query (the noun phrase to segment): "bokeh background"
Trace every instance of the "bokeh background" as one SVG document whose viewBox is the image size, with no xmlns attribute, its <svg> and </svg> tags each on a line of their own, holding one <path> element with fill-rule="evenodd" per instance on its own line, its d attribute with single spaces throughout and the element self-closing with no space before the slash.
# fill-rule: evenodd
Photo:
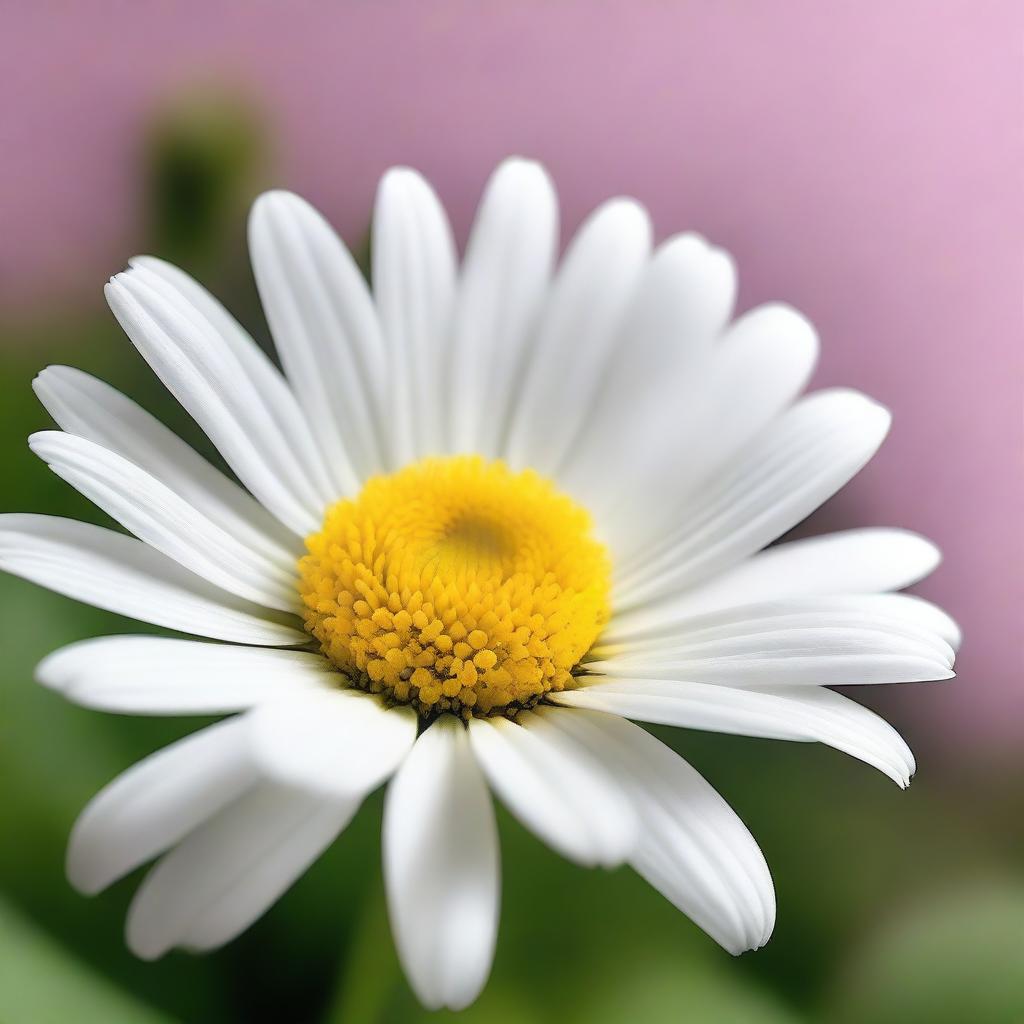
<svg viewBox="0 0 1024 1024">
<path fill-rule="evenodd" d="M 266 339 L 244 250 L 244 215 L 254 195 L 273 184 L 299 190 L 323 209 L 355 249 L 363 250 L 376 179 L 393 162 L 424 170 L 449 207 L 462 240 L 489 169 L 510 152 L 542 158 L 560 188 L 566 236 L 598 200 L 624 192 L 646 202 L 662 235 L 693 227 L 733 252 L 740 268 L 740 308 L 781 297 L 805 311 L 821 331 L 824 351 L 815 383 L 859 386 L 894 410 L 894 431 L 875 462 L 799 531 L 883 523 L 921 530 L 942 545 L 946 563 L 918 590 L 951 610 L 966 630 L 958 680 L 859 694 L 903 729 L 919 757 L 919 776 L 906 794 L 866 767 L 825 748 L 676 731 L 663 734 L 729 798 L 760 840 L 778 884 L 779 924 L 767 949 L 733 960 L 628 871 L 588 873 L 562 862 L 503 815 L 504 911 L 493 979 L 465 1022 L 704 1022 L 734 1024 L 1007 1024 L 1024 1021 L 1024 455 L 1022 308 L 1024 247 L 1024 6 L 1011 0 L 773 0 L 473 3 L 469 0 L 428 2 L 45 2 L 0 1 L 0 464 L 2 507 L 103 519 L 29 455 L 24 438 L 49 422 L 29 390 L 33 374 L 50 362 L 74 363 L 122 387 L 201 445 L 197 432 L 154 382 L 102 304 L 101 283 L 138 251 L 177 260 L 218 292 L 258 338 Z M 88 635 L 146 628 L 0 577 L 3 712 L 0 725 L 0 1024 L 212 1024 L 413 1022 L 424 1018 L 396 968 L 379 890 L 379 794 L 314 869 L 250 932 L 218 954 L 141 964 L 123 949 L 122 920 L 136 878 L 91 901 L 74 894 L 63 878 L 64 840 L 77 811 L 113 774 L 197 724 L 109 717 L 73 707 L 32 683 L 32 666 L 54 647 Z"/>
</svg>

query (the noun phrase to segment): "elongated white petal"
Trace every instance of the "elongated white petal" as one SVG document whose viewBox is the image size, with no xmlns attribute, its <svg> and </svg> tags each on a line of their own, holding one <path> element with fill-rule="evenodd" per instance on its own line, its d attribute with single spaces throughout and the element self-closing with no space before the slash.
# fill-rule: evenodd
<svg viewBox="0 0 1024 1024">
<path fill-rule="evenodd" d="M 820 391 L 797 404 L 765 431 L 761 439 L 695 498 L 682 525 L 616 580 L 615 607 L 627 611 L 676 594 L 681 590 L 733 567 L 798 523 L 848 481 L 872 457 L 887 432 L 891 417 L 882 407 L 854 391 Z"/>
<path fill-rule="evenodd" d="M 200 731 L 153 754 L 124 772 L 95 796 L 81 813 L 70 836 L 66 870 L 71 884 L 84 893 L 94 894 L 165 850 L 247 790 L 256 777 L 246 735 L 247 725 L 242 718 L 233 718 Z"/>
<path fill-rule="evenodd" d="M 708 378 L 679 399 L 694 404 L 696 413 L 687 412 L 686 422 L 693 422 L 693 428 L 679 432 L 688 435 L 686 446 L 677 452 L 671 467 L 660 466 L 662 480 L 666 470 L 689 481 L 691 489 L 761 432 L 803 390 L 817 361 L 818 341 L 814 328 L 802 314 L 788 306 L 776 303 L 757 307 L 734 322 L 725 333 L 708 368 Z"/>
<path fill-rule="evenodd" d="M 450 357 L 450 335 L 456 288 L 456 260 L 454 243 L 447 217 L 431 187 L 417 172 L 406 168 L 393 168 L 384 175 L 379 186 L 373 221 L 373 288 L 388 355 L 388 408 L 392 431 L 390 450 L 393 469 L 421 455 L 441 453 L 444 439 L 445 403 L 450 397 L 447 380 Z"/>
<path fill-rule="evenodd" d="M 127 922 L 127 944 L 142 959 L 156 959 L 177 945 L 198 950 L 212 949 L 230 940 L 263 914 L 341 832 L 358 808 L 358 800 L 327 799 L 274 783 L 260 783 L 187 837 L 148 874 L 133 899 Z"/>
<path fill-rule="evenodd" d="M 832 686 L 931 681 L 953 678 L 950 663 L 926 652 L 907 653 L 903 644 L 886 636 L 853 629 L 833 629 L 823 636 L 820 630 L 786 630 L 787 635 L 757 640 L 758 650 L 735 653 L 740 643 L 716 645 L 724 653 L 703 658 L 665 655 L 658 659 L 618 658 L 591 664 L 595 674 L 610 677 L 645 677 L 661 679 L 682 679 L 747 688 L 781 685 Z M 723 663 L 720 658 L 735 659 Z M 741 646 L 754 647 L 752 642 Z"/>
<path fill-rule="evenodd" d="M 509 436 L 503 452 L 515 468 L 527 466 L 553 477 L 581 428 L 597 392 L 616 333 L 650 253 L 651 226 L 645 210 L 632 200 L 619 199 L 606 202 L 589 217 L 569 246 L 543 312 L 536 339 L 529 355 L 524 380 L 512 413 Z"/>
<path fill-rule="evenodd" d="M 689 617 L 764 601 L 814 595 L 861 594 L 901 589 L 928 575 L 939 564 L 939 552 L 931 542 L 909 531 L 884 528 L 871 528 L 845 531 L 786 543 L 764 550 L 726 571 L 654 604 L 629 612 L 616 614 L 605 633 L 610 642 L 657 632 L 667 632 Z"/>
<path fill-rule="evenodd" d="M 930 632 L 941 638 L 954 652 L 958 650 L 962 640 L 962 634 L 959 626 L 948 613 L 934 604 L 917 596 L 905 594 L 870 594 L 831 599 L 840 604 L 844 603 L 915 625 L 922 630 Z"/>
<path fill-rule="evenodd" d="M 591 711 L 544 708 L 540 713 L 545 720 L 569 736 L 613 771 L 630 794 L 641 820 L 640 842 L 630 861 L 637 871 L 733 955 L 765 944 L 773 930 L 775 918 L 774 888 L 765 860 L 752 836 L 732 809 L 694 769 L 669 748 L 637 726 L 620 718 Z"/>
<path fill-rule="evenodd" d="M 241 359 L 236 336 L 229 340 L 187 298 L 164 277 L 142 266 L 118 275 L 105 287 L 110 307 L 133 343 L 171 392 L 208 435 L 243 483 L 282 523 L 303 536 L 319 526 L 324 506 L 338 496 L 330 485 L 302 415 L 282 380 L 270 374 L 253 342 L 250 358 Z M 268 391 L 267 380 L 276 380 L 273 396 Z M 256 377 L 255 365 L 268 371 Z"/>
<path fill-rule="evenodd" d="M 453 451 L 477 451 L 491 458 L 499 456 L 499 446 L 524 368 L 524 356 L 549 285 L 556 252 L 558 224 L 557 202 L 551 181 L 540 164 L 516 158 L 504 161 L 489 181 L 479 208 L 464 256 L 453 324 L 448 448 Z"/>
<path fill-rule="evenodd" d="M 591 505 L 620 558 L 627 559 L 680 524 L 682 511 L 691 507 L 707 481 L 754 441 L 802 390 L 814 366 L 818 349 L 816 333 L 806 319 L 788 306 L 761 306 L 739 319 L 700 364 L 669 388 L 668 378 L 661 378 L 663 388 L 638 404 L 644 414 L 635 417 L 643 431 L 626 449 L 609 437 L 606 445 L 603 487 Z M 607 464 L 626 467 L 612 475 L 607 472 Z"/>
<path fill-rule="evenodd" d="M 145 470 L 240 541 L 285 568 L 292 569 L 302 549 L 301 542 L 250 495 L 204 459 L 172 431 L 115 388 L 79 370 L 64 366 L 49 366 L 34 379 L 33 388 L 43 405 L 62 429 L 103 446 Z"/>
<path fill-rule="evenodd" d="M 366 281 L 341 239 L 310 203 L 287 191 L 264 193 L 254 204 L 249 223 L 249 241 L 252 263 L 264 310 L 286 373 L 303 409 L 315 427 L 338 493 L 349 493 L 353 484 L 352 473 L 360 481 L 381 471 L 385 464 L 381 441 L 382 411 L 380 405 L 385 379 L 384 351 L 379 322 Z"/>
<path fill-rule="evenodd" d="M 879 608 L 875 598 L 895 595 L 867 595 L 861 598 L 821 598 L 741 608 L 731 613 L 692 618 L 678 633 L 617 645 L 604 644 L 594 650 L 587 669 L 597 675 L 691 680 L 697 682 L 721 682 L 731 686 L 796 685 L 834 685 L 934 680 L 952 677 L 953 649 L 944 638 L 923 624 L 911 598 L 905 598 L 911 609 Z"/>
<path fill-rule="evenodd" d="M 149 715 L 225 714 L 307 690 L 332 685 L 335 675 L 322 655 L 306 652 L 245 647 L 159 637 L 133 636 L 107 636 L 81 641 L 55 651 L 40 662 L 35 671 L 38 682 L 58 691 L 75 703 L 100 710 Z"/>
<path fill-rule="evenodd" d="M 660 246 L 644 269 L 612 346 L 601 386 L 588 419 L 559 476 L 559 485 L 577 496 L 599 517 L 613 502 L 622 473 L 635 474 L 639 459 L 667 460 L 677 453 L 677 430 L 662 431 L 652 426 L 652 417 L 660 423 L 659 410 L 666 407 L 678 413 L 682 394 L 711 362 L 713 342 L 724 327 L 732 309 L 736 287 L 735 268 L 729 256 L 693 233 L 674 237 Z"/>
<path fill-rule="evenodd" d="M 267 777 L 310 791 L 347 798 L 365 795 L 392 774 L 411 748 L 416 737 L 417 718 L 410 707 L 385 708 L 375 697 L 353 691 L 317 689 L 277 702 L 263 704 L 251 712 L 255 757 Z"/>
<path fill-rule="evenodd" d="M 473 750 L 492 788 L 521 822 L 562 855 L 583 865 L 612 867 L 624 861 L 634 849 L 637 836 L 637 819 L 618 781 L 601 764 L 566 742 L 563 734 L 542 717 L 525 711 L 515 723 L 503 718 L 473 719 L 468 727 Z"/>
<path fill-rule="evenodd" d="M 879 629 L 922 643 L 948 660 L 959 637 L 957 626 L 941 609 L 917 597 L 905 594 L 853 594 L 832 596 L 801 597 L 723 608 L 706 614 L 690 616 L 668 625 L 617 639 L 604 634 L 590 652 L 590 659 L 609 658 L 621 654 L 645 656 L 675 653 L 724 639 L 775 631 L 789 627 L 840 626 Z"/>
<path fill-rule="evenodd" d="M 220 590 L 140 541 L 96 526 L 63 518 L 29 514 L 0 515 L 0 568 L 74 599 L 130 617 L 183 632 L 245 644 L 281 646 L 304 644 L 308 639 L 294 617 L 271 611 Z"/>
<path fill-rule="evenodd" d="M 874 713 L 839 694 L 821 687 L 777 686 L 748 690 L 715 684 L 654 679 L 615 679 L 604 680 L 574 690 L 550 695 L 554 702 L 568 706 L 601 710 L 642 721 L 767 738 L 823 742 L 875 766 L 905 789 L 916 767 L 911 752 L 895 730 Z"/>
<path fill-rule="evenodd" d="M 32 434 L 29 443 L 34 453 L 47 462 L 51 469 L 143 541 L 224 590 L 268 607 L 294 612 L 300 611 L 295 568 L 287 571 L 267 557 L 250 548 L 143 469 L 119 455 L 81 437 L 55 430 Z"/>
<path fill-rule="evenodd" d="M 149 256 L 136 256 L 129 261 L 131 268 L 183 314 L 193 319 L 202 327 L 212 327 L 215 332 L 214 344 L 223 344 L 229 350 L 263 403 L 268 420 L 263 431 L 279 433 L 291 457 L 301 468 L 301 474 L 314 490 L 322 491 L 327 488 L 330 497 L 334 497 L 329 453 L 322 446 L 320 432 L 312 430 L 290 387 L 275 365 L 237 321 L 205 288 L 183 271 L 168 262 Z"/>
<path fill-rule="evenodd" d="M 384 874 L 392 929 L 401 961 L 414 990 L 426 1008 L 464 1009 L 477 996 L 489 974 L 497 932 L 499 896 L 499 849 L 493 810 L 487 788 L 471 750 L 464 726 L 451 716 L 442 716 L 422 734 L 387 790 L 383 830 Z"/>
<path fill-rule="evenodd" d="M 614 378 L 624 384 L 629 376 L 634 379 L 635 395 L 639 398 L 640 388 L 666 365 L 694 365 L 706 353 L 729 321 L 736 295 L 736 269 L 730 256 L 695 233 L 684 233 L 670 238 L 658 246 L 644 272 L 619 331 L 620 349 L 613 354 Z"/>
</svg>

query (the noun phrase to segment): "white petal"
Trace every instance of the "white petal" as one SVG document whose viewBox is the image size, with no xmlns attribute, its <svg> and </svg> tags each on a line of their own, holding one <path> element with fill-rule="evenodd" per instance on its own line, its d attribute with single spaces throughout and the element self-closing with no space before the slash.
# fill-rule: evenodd
<svg viewBox="0 0 1024 1024">
<path fill-rule="evenodd" d="M 746 633 L 770 631 L 788 626 L 841 625 L 880 628 L 927 643 L 928 647 L 948 658 L 960 636 L 954 621 L 939 608 L 917 597 L 905 594 L 852 594 L 786 598 L 778 601 L 732 606 L 699 615 L 692 615 L 663 626 L 617 638 L 603 635 L 591 651 L 592 656 L 605 658 L 621 654 L 667 653 L 676 649 Z"/>
<path fill-rule="evenodd" d="M 267 777 L 310 791 L 347 798 L 361 798 L 391 775 L 411 748 L 416 737 L 417 721 L 415 713 L 408 707 L 385 708 L 377 698 L 353 691 L 317 689 L 280 701 L 262 704 L 251 712 L 255 757 Z"/>
<path fill-rule="evenodd" d="M 869 710 L 830 690 L 821 687 L 779 686 L 747 690 L 716 684 L 649 679 L 621 679 L 615 678 L 549 696 L 554 702 L 568 706 L 600 710 L 641 721 L 768 738 L 823 742 L 875 766 L 905 789 L 915 768 L 913 757 L 903 740 L 887 723 Z"/>
<path fill-rule="evenodd" d="M 962 639 L 962 634 L 959 626 L 951 616 L 942 609 L 928 601 L 913 595 L 901 594 L 874 594 L 844 598 L 852 604 L 856 603 L 883 615 L 889 615 L 937 635 L 955 651 L 959 649 Z"/>
<path fill-rule="evenodd" d="M 71 884 L 84 893 L 94 894 L 171 846 L 240 795 L 254 782 L 256 775 L 246 735 L 247 725 L 240 717 L 201 730 L 145 758 L 111 782 L 93 798 L 80 815 L 71 834 L 67 859 L 67 873 Z"/>
<path fill-rule="evenodd" d="M 517 384 L 523 373 L 526 348 L 549 284 L 557 245 L 558 219 L 557 201 L 551 181 L 539 163 L 511 158 L 500 165 L 487 185 L 468 243 L 459 284 L 453 330 L 451 367 L 449 448 L 453 451 L 477 451 L 491 458 L 497 457 Z"/>
<path fill-rule="evenodd" d="M 256 378 L 253 365 L 264 366 L 253 342 L 251 360 L 242 360 L 236 347 L 186 297 L 163 277 L 142 266 L 118 275 L 105 287 L 108 301 L 121 326 L 163 382 L 206 433 L 244 484 L 281 522 L 302 536 L 320 526 L 324 506 L 336 496 L 326 476 L 300 411 L 280 377 L 273 395 L 268 393 L 263 375 Z"/>
<path fill-rule="evenodd" d="M 650 253 L 651 226 L 645 210 L 632 200 L 619 199 L 606 202 L 587 219 L 569 246 L 541 318 L 536 340 L 529 354 L 523 384 L 516 397 L 505 454 L 514 468 L 527 467 L 554 477 L 583 424 L 597 392 L 616 333 Z"/>
<path fill-rule="evenodd" d="M 773 302 L 756 308 L 742 316 L 729 327 L 714 354 L 707 380 L 697 385 L 700 394 L 692 394 L 692 400 L 705 406 L 694 420 L 697 429 L 690 434 L 688 447 L 679 453 L 684 459 L 673 463 L 671 471 L 698 482 L 712 470 L 723 464 L 753 438 L 795 399 L 806 384 L 814 368 L 818 354 L 818 336 L 808 320 L 794 308 Z"/>
<path fill-rule="evenodd" d="M 142 959 L 156 959 L 178 944 L 198 951 L 214 948 L 232 939 L 265 912 L 342 831 L 358 808 L 358 800 L 327 799 L 273 783 L 261 783 L 188 836 L 149 873 L 133 899 L 127 922 L 127 944 Z"/>
<path fill-rule="evenodd" d="M 681 511 L 698 501 L 705 482 L 755 441 L 804 388 L 816 361 L 818 349 L 816 331 L 802 315 L 789 307 L 773 304 L 757 308 L 737 320 L 701 366 L 697 366 L 671 390 L 649 395 L 632 415 L 641 422 L 644 433 L 628 451 L 612 445 L 604 454 L 610 464 L 626 466 L 625 474 L 605 472 L 602 499 L 592 510 L 609 534 L 619 557 L 628 559 L 654 537 L 662 536 L 680 523 Z"/>
<path fill-rule="evenodd" d="M 159 637 L 135 636 L 108 636 L 81 641 L 62 648 L 44 658 L 36 668 L 37 681 L 56 690 L 75 703 L 100 710 L 149 715 L 225 714 L 310 689 L 331 685 L 335 675 L 322 655 L 306 652 L 243 647 Z"/>
<path fill-rule="evenodd" d="M 865 465 L 883 441 L 891 420 L 887 411 L 864 396 L 848 390 L 820 391 L 798 403 L 764 432 L 762 438 L 696 497 L 680 528 L 656 544 L 646 559 L 638 561 L 617 579 L 614 606 L 623 611 L 677 595 L 679 591 L 731 568 L 794 526 L 840 488 Z"/>
<path fill-rule="evenodd" d="M 684 233 L 668 239 L 658 247 L 645 269 L 620 329 L 618 340 L 624 349 L 613 356 L 613 365 L 621 369 L 623 376 L 613 374 L 625 384 L 625 375 L 634 376 L 636 387 L 659 371 L 659 365 L 675 365 L 682 353 L 682 365 L 692 364 L 709 351 L 712 344 L 727 324 L 733 308 L 736 290 L 736 270 L 730 255 L 694 233 Z"/>
<path fill-rule="evenodd" d="M 383 340 L 368 285 L 345 245 L 318 211 L 300 197 L 282 190 L 264 193 L 254 204 L 249 223 L 249 243 L 253 267 L 265 313 L 286 373 L 302 407 L 316 428 L 339 494 L 348 492 L 352 485 L 351 466 L 358 481 L 381 471 L 385 463 L 381 441 L 381 399 L 385 374 Z"/>
<path fill-rule="evenodd" d="M 595 675 L 606 677 L 639 677 L 659 679 L 682 679 L 704 683 L 718 683 L 741 688 L 760 688 L 780 685 L 835 686 L 934 681 L 952 678 L 951 662 L 923 650 L 909 650 L 900 640 L 866 630 L 837 628 L 826 631 L 815 628 L 786 630 L 774 636 L 710 645 L 706 658 L 689 656 L 685 653 L 657 658 L 618 658 L 591 663 Z"/>
<path fill-rule="evenodd" d="M 392 469 L 414 458 L 443 450 L 445 410 L 443 406 L 450 355 L 450 335 L 456 283 L 456 254 L 448 220 L 432 188 L 417 172 L 406 168 L 392 168 L 381 179 L 375 207 L 372 238 L 373 288 L 388 354 L 388 382 L 387 407 L 393 432 L 391 445 Z"/>
<path fill-rule="evenodd" d="M 128 262 L 144 281 L 175 306 L 179 313 L 191 318 L 201 329 L 214 328 L 212 343 L 228 349 L 264 404 L 268 421 L 263 427 L 265 439 L 279 434 L 292 459 L 301 466 L 301 476 L 316 490 L 327 488 L 330 498 L 335 498 L 328 452 L 324 451 L 319 433 L 312 430 L 290 387 L 276 366 L 238 322 L 203 286 L 174 265 L 151 256 L 136 256 Z"/>
<path fill-rule="evenodd" d="M 104 609 L 175 630 L 244 644 L 286 646 L 307 643 L 309 637 L 294 625 L 294 617 L 267 610 L 218 589 L 140 541 L 96 526 L 64 518 L 27 514 L 0 514 L 0 568 L 67 596 Z"/>
<path fill-rule="evenodd" d="M 422 734 L 387 790 L 383 829 L 384 874 L 392 929 L 401 962 L 417 996 L 427 1009 L 462 1009 L 475 999 L 489 975 L 497 932 L 499 897 L 499 848 L 493 810 L 487 788 L 471 750 L 464 726 L 451 716 L 442 716 Z"/>
<path fill-rule="evenodd" d="M 731 611 L 692 619 L 676 632 L 622 645 L 599 644 L 586 668 L 597 675 L 721 682 L 731 686 L 834 685 L 920 681 L 950 678 L 954 654 L 952 647 L 934 630 L 923 625 L 910 598 L 911 609 L 901 614 L 900 605 L 879 608 L 878 597 L 898 599 L 896 595 L 867 595 L 862 597 L 809 599 L 743 607 Z"/>
<path fill-rule="evenodd" d="M 767 942 L 775 922 L 775 895 L 770 873 L 755 840 L 732 809 L 687 762 L 644 730 L 618 717 L 585 711 L 546 708 L 541 716 L 574 738 L 615 773 L 629 791 L 641 818 L 640 843 L 630 862 L 657 889 L 734 955 Z"/>
<path fill-rule="evenodd" d="M 651 420 L 663 406 L 679 411 L 680 396 L 712 358 L 712 343 L 728 321 L 736 290 L 735 268 L 729 256 L 693 233 L 674 237 L 661 245 L 645 268 L 612 346 L 603 380 L 591 414 L 560 474 L 559 484 L 576 495 L 595 513 L 608 505 L 622 472 L 631 473 L 654 441 L 663 459 L 676 452 L 675 435 L 652 430 Z"/>
<path fill-rule="evenodd" d="M 188 569 L 229 592 L 268 607 L 294 612 L 300 611 L 295 567 L 285 570 L 269 558 L 247 546 L 146 471 L 121 456 L 83 438 L 58 431 L 34 433 L 29 440 L 30 448 L 56 473 L 139 538 Z"/>
<path fill-rule="evenodd" d="M 473 719 L 468 726 L 474 752 L 492 787 L 518 819 L 563 856 L 587 866 L 613 867 L 623 862 L 634 849 L 637 832 L 636 817 L 617 780 L 597 761 L 566 741 L 564 735 L 541 716 L 524 711 L 514 723 L 504 718 Z"/>
<path fill-rule="evenodd" d="M 62 366 L 49 366 L 34 379 L 33 389 L 49 413 L 64 430 L 92 441 L 140 466 L 239 540 L 284 567 L 292 569 L 303 548 L 297 538 L 240 487 L 204 459 L 172 431 L 116 389 L 78 369 Z"/>
<path fill-rule="evenodd" d="M 612 642 L 658 630 L 664 632 L 688 617 L 768 600 L 815 595 L 859 594 L 901 589 L 928 575 L 939 564 L 939 552 L 931 542 L 913 533 L 899 529 L 871 528 L 845 531 L 781 544 L 763 551 L 724 572 L 655 605 L 615 617 L 605 635 Z"/>
</svg>

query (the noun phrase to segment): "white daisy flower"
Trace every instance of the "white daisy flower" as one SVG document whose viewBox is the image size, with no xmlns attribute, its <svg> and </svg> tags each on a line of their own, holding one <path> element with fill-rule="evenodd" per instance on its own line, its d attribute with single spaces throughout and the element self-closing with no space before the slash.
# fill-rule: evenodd
<svg viewBox="0 0 1024 1024">
<path fill-rule="evenodd" d="M 77 889 L 92 894 L 159 855 L 131 904 L 126 939 L 140 957 L 221 946 L 258 918 L 344 829 L 368 793 L 389 779 L 383 823 L 384 876 L 394 939 L 412 987 L 427 1007 L 466 1007 L 490 972 L 499 913 L 499 849 L 490 790 L 539 838 L 580 865 L 630 865 L 732 954 L 763 945 L 775 923 L 774 887 L 760 850 L 737 815 L 686 761 L 630 720 L 833 745 L 908 785 L 915 764 L 907 745 L 885 721 L 828 686 L 949 678 L 958 629 L 939 608 L 898 591 L 933 570 L 939 554 L 927 540 L 898 529 L 862 529 L 762 549 L 803 519 L 867 463 L 889 428 L 889 413 L 857 392 L 831 389 L 798 399 L 816 361 L 816 332 L 795 310 L 765 305 L 730 323 L 736 283 L 730 256 L 688 233 L 653 248 L 647 213 L 631 199 L 607 201 L 579 229 L 556 270 L 557 210 L 551 182 L 537 164 L 510 159 L 490 180 L 460 268 L 446 215 L 427 183 L 411 169 L 389 170 L 379 188 L 373 224 L 372 293 L 342 242 L 313 207 L 286 191 L 261 196 L 249 222 L 253 269 L 284 372 L 280 372 L 222 306 L 180 269 L 144 256 L 107 285 L 110 307 L 139 352 L 215 445 L 239 482 L 224 475 L 128 398 L 79 370 L 51 366 L 37 377 L 36 393 L 62 429 L 33 435 L 31 449 L 135 537 L 66 519 L 11 513 L 0 522 L 0 567 L 68 596 L 203 640 L 124 635 L 87 640 L 53 653 L 38 668 L 39 680 L 86 707 L 138 714 L 232 714 L 125 771 L 88 805 L 71 834 L 67 873 Z"/>
</svg>

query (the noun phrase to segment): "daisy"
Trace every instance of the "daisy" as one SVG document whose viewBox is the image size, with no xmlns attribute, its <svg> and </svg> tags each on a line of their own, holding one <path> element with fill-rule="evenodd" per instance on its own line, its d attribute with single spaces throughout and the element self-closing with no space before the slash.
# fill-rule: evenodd
<svg viewBox="0 0 1024 1024">
<path fill-rule="evenodd" d="M 611 199 L 585 220 L 556 268 L 557 208 L 550 180 L 534 162 L 503 163 L 488 184 L 460 266 L 443 207 L 418 173 L 394 168 L 380 182 L 373 222 L 372 292 L 339 237 L 302 198 L 277 190 L 255 202 L 249 237 L 254 272 L 283 373 L 211 295 L 180 270 L 152 257 L 137 258 L 106 287 L 112 311 L 144 359 L 215 445 L 234 477 L 222 473 L 126 396 L 74 368 L 47 367 L 34 388 L 61 430 L 33 434 L 29 445 L 59 475 L 122 525 L 128 534 L 61 518 L 11 513 L 0 521 L 0 568 L 79 600 L 194 637 L 106 636 L 62 648 L 39 664 L 38 679 L 81 705 L 120 713 L 230 716 L 144 759 L 97 794 L 71 833 L 67 870 L 73 886 L 92 894 L 158 856 L 129 909 L 126 941 L 141 958 L 221 946 L 257 919 L 344 829 L 366 796 L 386 780 L 382 862 L 392 930 L 408 980 L 427 1007 L 466 1007 L 490 973 L 499 913 L 499 851 L 491 793 L 553 849 L 583 866 L 631 866 L 732 954 L 765 944 L 776 919 L 773 884 L 759 848 L 739 818 L 694 768 L 633 721 L 830 744 L 908 785 L 915 760 L 889 724 L 829 686 L 949 678 L 958 629 L 938 607 L 896 592 L 933 570 L 939 554 L 927 540 L 898 529 L 855 530 L 766 548 L 846 483 L 872 456 L 889 428 L 889 413 L 857 392 L 833 389 L 798 398 L 816 360 L 817 338 L 808 321 L 786 305 L 764 305 L 731 322 L 736 280 L 730 256 L 690 233 L 653 247 L 647 214 L 632 199 Z"/>
</svg>

